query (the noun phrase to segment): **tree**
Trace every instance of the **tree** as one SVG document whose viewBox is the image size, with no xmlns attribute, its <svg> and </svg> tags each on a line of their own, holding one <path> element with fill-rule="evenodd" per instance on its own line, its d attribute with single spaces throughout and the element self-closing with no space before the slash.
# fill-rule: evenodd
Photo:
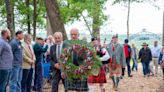
<svg viewBox="0 0 164 92">
<path fill-rule="evenodd" d="M 30 0 L 25 0 L 26 5 L 27 9 L 26 7 L 27 11 L 26 15 L 27 17 L 27 30 L 30 35 L 31 33 L 31 24 L 30 20 L 31 22 L 30 17 L 30 11 L 29 7 L 30 3 Z M 34 1 L 35 1 L 36 0 L 34 0 Z"/>
<path fill-rule="evenodd" d="M 163 39 L 162 44 L 164 44 L 164 10 L 163 12 L 163 30 L 162 41 Z"/>
<path fill-rule="evenodd" d="M 7 17 L 7 26 L 8 28 L 11 32 L 12 39 L 14 37 L 15 33 L 14 20 L 14 11 L 13 4 L 12 0 L 4 0 L 6 9 Z"/>
<path fill-rule="evenodd" d="M 107 0 L 93 0 L 95 1 L 91 0 L 59 0 L 59 4 L 62 17 L 63 21 L 64 19 L 64 23 L 66 23 L 71 22 L 75 20 L 80 20 L 82 18 L 84 21 L 91 35 L 91 36 L 98 37 L 100 36 L 100 27 L 106 19 L 106 17 L 103 12 L 104 4 Z M 87 15 L 83 15 L 84 12 L 87 12 Z"/>
<path fill-rule="evenodd" d="M 127 24 L 126 22 L 127 28 L 127 39 L 129 39 L 129 30 L 130 32 L 129 26 L 130 22 L 129 24 L 130 18 L 130 13 L 131 3 L 135 2 L 140 3 L 144 1 L 145 0 L 114 0 L 113 4 L 121 3 L 125 3 L 123 4 L 127 5 L 128 9 L 127 16 Z"/>
<path fill-rule="evenodd" d="M 66 31 L 65 30 L 64 26 L 64 22 L 62 21 L 60 13 L 58 4 L 57 0 L 44 0 L 45 2 L 46 9 L 47 13 L 47 17 L 49 18 L 50 23 L 53 33 L 54 33 L 58 31 L 63 33 L 63 36 L 64 40 L 67 39 Z"/>
<path fill-rule="evenodd" d="M 36 34 L 36 24 L 37 20 L 36 22 L 37 16 L 37 0 L 33 0 L 34 11 L 33 14 L 33 40 L 35 40 Z"/>
</svg>

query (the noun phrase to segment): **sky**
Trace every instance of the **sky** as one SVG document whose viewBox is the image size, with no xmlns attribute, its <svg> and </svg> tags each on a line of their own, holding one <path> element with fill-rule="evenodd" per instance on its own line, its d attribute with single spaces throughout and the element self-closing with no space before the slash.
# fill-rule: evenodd
<svg viewBox="0 0 164 92">
<path fill-rule="evenodd" d="M 141 29 L 146 29 L 146 30 L 154 33 L 158 33 L 161 34 L 162 32 L 163 17 L 163 13 L 164 9 L 160 9 L 160 10 L 153 6 L 148 3 L 133 3 L 131 4 L 130 21 L 130 34 L 138 33 L 139 32 L 143 30 Z M 119 4 L 113 5 L 111 5 L 111 0 L 108 0 L 105 6 L 106 6 L 106 10 L 105 8 L 104 12 L 108 17 L 108 19 L 105 23 L 104 21 L 104 25 L 101 26 L 101 33 L 116 34 L 114 33 L 122 34 L 126 34 L 127 32 L 126 33 L 127 27 L 126 29 L 127 11 L 127 7 L 124 6 Z M 80 32 L 81 33 L 85 34 L 89 34 L 89 33 L 85 25 L 84 21 L 80 20 L 82 21 L 76 21 L 72 24 L 70 24 L 65 27 L 67 31 L 68 34 L 69 32 L 69 30 L 74 27 L 75 27 L 79 28 Z M 159 5 L 159 6 L 164 8 L 164 0 L 161 0 L 155 4 Z"/>
</svg>

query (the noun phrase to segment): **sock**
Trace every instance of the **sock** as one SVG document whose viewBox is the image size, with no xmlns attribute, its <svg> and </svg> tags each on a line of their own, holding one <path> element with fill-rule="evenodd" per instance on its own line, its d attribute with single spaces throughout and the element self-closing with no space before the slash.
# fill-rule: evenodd
<svg viewBox="0 0 164 92">
<path fill-rule="evenodd" d="M 94 85 L 93 84 L 89 84 L 89 91 L 87 92 L 94 92 Z"/>
<path fill-rule="evenodd" d="M 105 89 L 103 84 L 98 85 L 100 86 L 100 92 L 105 92 Z"/>
<path fill-rule="evenodd" d="M 113 75 L 111 78 L 113 82 L 113 86 L 115 87 L 116 86 L 115 81 L 115 79 Z"/>
<path fill-rule="evenodd" d="M 116 86 L 117 88 L 120 80 L 120 77 L 116 77 Z"/>
</svg>

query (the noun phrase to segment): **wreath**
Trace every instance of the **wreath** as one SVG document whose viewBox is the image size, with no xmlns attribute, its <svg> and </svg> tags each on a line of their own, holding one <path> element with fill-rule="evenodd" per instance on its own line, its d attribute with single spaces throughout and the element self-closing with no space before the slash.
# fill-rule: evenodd
<svg viewBox="0 0 164 92">
<path fill-rule="evenodd" d="M 68 79 L 77 79 L 86 78 L 91 75 L 97 76 L 99 72 L 100 68 L 100 67 L 102 64 L 100 61 L 99 57 L 96 55 L 96 51 L 94 50 L 92 45 L 87 43 L 87 42 L 79 40 L 75 41 L 67 41 L 67 45 L 64 47 L 60 56 L 60 65 L 62 70 L 66 75 Z M 83 62 L 78 65 L 73 64 L 73 53 L 77 55 L 78 55 L 78 60 L 82 61 Z"/>
</svg>

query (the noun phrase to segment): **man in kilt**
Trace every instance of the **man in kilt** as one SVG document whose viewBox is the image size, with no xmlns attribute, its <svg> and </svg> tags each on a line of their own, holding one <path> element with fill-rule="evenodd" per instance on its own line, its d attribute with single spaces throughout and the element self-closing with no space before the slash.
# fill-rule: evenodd
<svg viewBox="0 0 164 92">
<path fill-rule="evenodd" d="M 116 35 L 112 37 L 112 39 L 111 43 L 107 45 L 107 50 L 111 58 L 111 60 L 109 64 L 110 78 L 112 79 L 113 83 L 113 88 L 116 92 L 118 90 L 118 86 L 122 72 L 122 67 L 125 67 L 126 65 L 124 51 L 124 49 L 122 45 L 118 43 L 118 36 Z"/>
<path fill-rule="evenodd" d="M 105 70 L 103 65 L 102 65 L 100 70 L 98 76 L 93 76 L 95 75 L 89 76 L 88 80 L 89 86 L 89 92 L 94 92 L 94 87 L 93 83 L 99 83 L 100 85 L 99 84 L 100 88 L 100 92 L 105 92 L 105 89 L 103 84 L 107 82 L 105 74 Z M 104 61 L 110 60 L 108 59 L 110 58 L 108 53 L 105 48 L 102 48 L 100 43 L 96 38 L 92 38 L 91 40 L 94 48 L 95 48 L 96 51 L 98 56 L 101 58 L 99 59 L 103 62 Z"/>
<path fill-rule="evenodd" d="M 71 80 L 68 78 L 69 77 L 65 75 L 63 71 L 62 73 L 62 77 L 64 78 L 65 76 L 65 89 L 68 91 L 72 91 L 85 92 L 86 91 L 87 92 L 88 90 L 88 85 L 87 78 L 79 79 L 75 79 Z M 79 37 L 79 32 L 77 28 L 72 28 L 70 32 L 71 38 L 71 40 L 69 41 L 65 41 L 63 44 L 63 48 L 67 47 L 68 46 L 70 41 L 76 40 L 80 40 L 78 39 Z M 73 52 L 73 56 L 72 59 L 73 57 L 72 63 L 77 66 L 79 66 L 85 62 L 77 58 L 81 57 L 79 56 Z"/>
</svg>

